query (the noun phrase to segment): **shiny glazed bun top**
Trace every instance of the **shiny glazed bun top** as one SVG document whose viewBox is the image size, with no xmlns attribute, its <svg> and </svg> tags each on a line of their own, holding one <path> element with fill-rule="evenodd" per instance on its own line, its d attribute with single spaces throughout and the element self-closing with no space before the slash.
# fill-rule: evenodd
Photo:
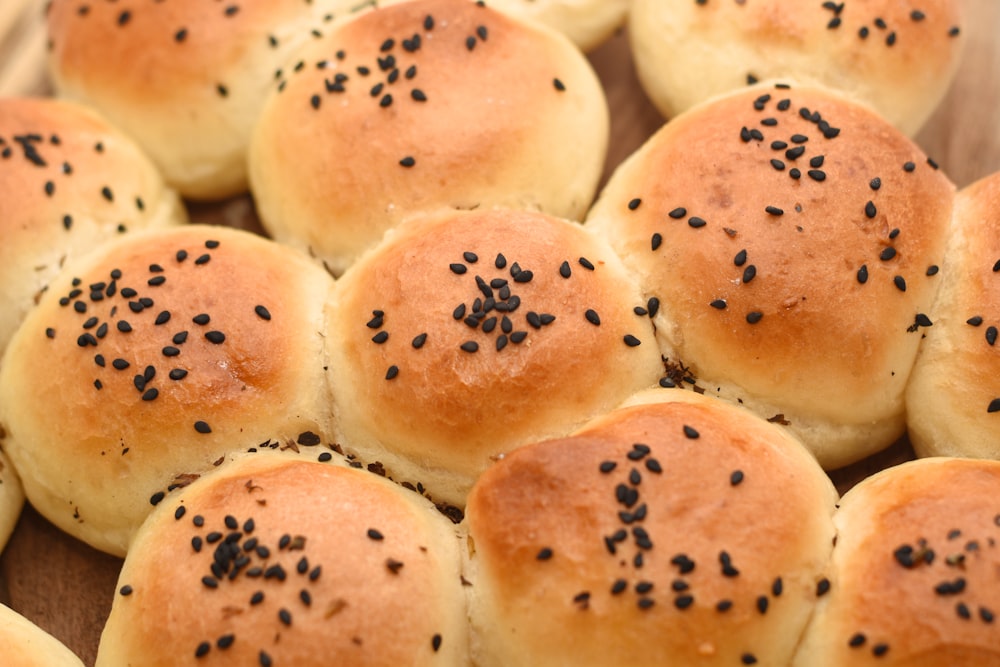
<svg viewBox="0 0 1000 667">
<path fill-rule="evenodd" d="M 532 444 L 513 452 L 482 475 L 470 494 L 466 518 L 470 539 L 468 574 L 475 663 L 485 667 L 517 665 L 642 666 L 787 665 L 816 601 L 828 588 L 825 572 L 832 547 L 835 490 L 808 451 L 781 429 L 725 402 L 688 392 L 655 389 L 628 405 L 599 418 L 571 437 Z"/>
<path fill-rule="evenodd" d="M 994 667 L 1000 664 L 1000 524 L 1000 462 L 942 458 L 928 458 L 886 469 L 863 481 L 846 493 L 834 518 L 838 534 L 831 573 L 832 591 L 820 601 L 793 665 L 797 667 Z"/>
<path fill-rule="evenodd" d="M 961 36 L 962 0 L 923 0 L 914 3 L 895 0 L 850 0 L 842 2 L 763 0 L 633 0 L 629 25 L 632 50 L 640 81 L 656 106 L 669 118 L 717 94 L 737 90 L 753 81 L 780 78 L 832 87 L 872 107 L 903 132 L 914 135 L 944 96 L 960 61 L 963 43 Z"/>
<path fill-rule="evenodd" d="M 174 229 L 136 233 L 109 243 L 65 267 L 13 339 L 0 375 L 0 443 L 13 460 L 34 506 L 53 523 L 97 548 L 122 555 L 132 532 L 165 493 L 207 469 L 224 453 L 273 440 L 315 446 L 328 431 L 330 406 L 324 347 L 325 309 L 333 280 L 306 257 L 264 238 L 228 228 L 191 225 Z"/>
<path fill-rule="evenodd" d="M 235 458 L 164 502 L 141 528 L 123 566 L 110 616 L 102 636 L 96 664 L 101 667 L 173 667 L 227 664 L 266 667 L 322 667 L 333 665 L 452 667 L 467 665 L 467 624 L 459 568 L 458 542 L 453 525 L 421 496 L 368 472 L 339 464 L 336 456 L 328 463 L 310 462 L 269 451 Z"/>
<path fill-rule="evenodd" d="M 219 2 L 196 0 L 124 0 L 89 2 L 78 0 L 54 0 L 49 4 L 50 72 L 57 94 L 89 103 L 143 145 L 169 181 L 187 198 L 218 199 L 246 190 L 246 147 L 265 93 L 275 74 L 293 50 L 327 27 L 354 3 L 347 0 L 266 0 Z"/>
<path fill-rule="evenodd" d="M 667 124 L 617 170 L 587 219 L 588 228 L 611 241 L 628 266 L 638 272 L 644 290 L 662 301 L 656 331 L 669 364 L 696 378 L 700 386 L 783 423 L 804 439 L 826 468 L 844 465 L 889 444 L 903 433 L 903 392 L 933 300 L 951 212 L 954 186 L 915 144 L 867 108 L 823 89 L 762 85 L 703 104 Z"/>
<path fill-rule="evenodd" d="M 72 102 L 48 99 L 0 98 L 0 282 L 0 355 L 41 292 L 68 258 L 78 256 L 99 244 L 131 230 L 183 222 L 187 217 L 175 193 L 165 187 L 155 167 L 133 142 L 96 113 Z"/>
<path fill-rule="evenodd" d="M 250 146 L 251 187 L 264 227 L 275 239 L 309 250 L 338 275 L 385 233 L 409 215 L 443 208 L 467 209 L 497 205 L 538 210 L 570 219 L 581 218 L 593 199 L 607 148 L 609 121 L 605 95 L 586 58 L 564 37 L 539 25 L 531 25 L 469 0 L 415 0 L 373 8 L 350 19 L 297 52 L 295 65 L 287 67 L 266 105 Z"/>
<path fill-rule="evenodd" d="M 996 347 L 1000 317 L 1000 209 L 1000 173 L 995 173 L 965 188 L 958 193 L 944 261 L 945 271 L 931 314 L 935 325 L 926 331 L 906 392 L 908 433 L 915 450 L 919 456 L 961 456 L 1000 459 L 1000 359 Z"/>
<path fill-rule="evenodd" d="M 654 385 L 663 370 L 649 317 L 649 307 L 611 249 L 578 225 L 538 213 L 499 210 L 447 211 L 408 222 L 387 235 L 385 241 L 345 273 L 336 286 L 330 338 L 331 370 L 341 442 L 367 462 L 380 461 L 395 480 L 423 484 L 434 499 L 461 505 L 473 481 L 495 458 L 516 447 L 541 438 L 565 434 L 588 419 L 610 409 L 637 390 Z"/>
</svg>

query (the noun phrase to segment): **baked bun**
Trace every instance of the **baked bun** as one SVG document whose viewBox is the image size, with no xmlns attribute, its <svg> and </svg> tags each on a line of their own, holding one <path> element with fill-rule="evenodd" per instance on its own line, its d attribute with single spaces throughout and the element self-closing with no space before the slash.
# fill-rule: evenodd
<svg viewBox="0 0 1000 667">
<path fill-rule="evenodd" d="M 40 292 L 58 272 L 63 262 L 129 230 L 163 226 L 186 221 L 186 214 L 175 193 L 165 187 L 160 174 L 134 143 L 92 111 L 71 102 L 37 98 L 0 98 L 0 287 L 0 355 Z"/>
<path fill-rule="evenodd" d="M 353 4 L 347 0 L 273 0 L 265 2 L 206 2 L 199 0 L 88 2 L 52 0 L 47 13 L 50 45 L 49 70 L 57 94 L 91 104 L 138 141 L 162 170 L 168 182 L 189 199 L 220 199 L 246 190 L 246 150 L 249 136 L 275 72 L 302 43 L 313 38 L 311 31 L 328 30 L 329 21 Z"/>
<path fill-rule="evenodd" d="M 57 639 L 23 616 L 5 605 L 0 604 L 0 649 L 3 655 L 3 664 L 7 667 L 83 667 L 83 662 Z"/>
<path fill-rule="evenodd" d="M 228 228 L 193 225 L 169 230 L 135 233 L 107 244 L 65 267 L 13 339 L 0 372 L 0 425 L 5 436 L 1 444 L 20 472 L 29 501 L 54 524 L 97 548 L 116 555 L 124 554 L 131 533 L 165 492 L 210 468 L 223 453 L 270 440 L 315 445 L 329 429 L 330 404 L 324 351 L 325 303 L 334 281 L 305 256 L 261 237 Z"/>
<path fill-rule="evenodd" d="M 579 48 L 584 51 L 590 51 L 608 39 L 618 29 L 624 25 L 628 12 L 631 0 L 490 0 L 490 6 L 513 15 L 539 21 L 564 34 Z"/>
<path fill-rule="evenodd" d="M 663 303 L 656 321 L 658 340 L 674 376 L 686 377 L 708 392 L 739 402 L 765 417 L 788 425 L 828 469 L 845 465 L 887 446 L 904 433 L 903 392 L 935 292 L 955 187 L 912 142 L 868 109 L 822 89 L 758 86 L 717 99 L 676 118 L 654 135 L 616 171 L 588 218 L 588 229 L 610 240 L 627 265 L 638 273 L 644 290 Z"/>
<path fill-rule="evenodd" d="M 467 570 L 475 663 L 484 667 L 507 665 L 632 665 L 787 665 L 819 594 L 825 590 L 824 571 L 832 550 L 835 489 L 805 448 L 779 428 L 729 404 L 690 392 L 658 391 L 594 421 L 571 437 L 529 445 L 512 453 L 481 476 L 470 495 L 465 519 L 472 545 Z"/>
<path fill-rule="evenodd" d="M 593 199 L 607 148 L 610 118 L 601 85 L 585 57 L 562 36 L 541 26 L 530 25 L 468 0 L 413 0 L 372 9 L 340 24 L 296 53 L 303 66 L 289 68 L 266 104 L 252 140 L 249 165 L 251 187 L 263 225 L 273 238 L 310 251 L 338 275 L 407 215 L 444 207 L 463 209 L 492 206 L 535 209 L 562 217 L 580 219 Z"/>
<path fill-rule="evenodd" d="M 933 327 L 927 329 L 906 392 L 907 424 L 911 442 L 919 456 L 962 456 L 1000 459 L 1000 384 L 1000 361 L 994 349 L 1000 324 L 1000 287 L 997 283 L 997 273 L 1000 269 L 1000 237 L 996 234 L 1000 221 L 1000 176 L 998 172 L 958 192 L 939 290 L 931 312 Z"/>
<path fill-rule="evenodd" d="M 1000 486 L 1000 462 L 937 458 L 905 463 L 867 478 L 845 494 L 834 519 L 838 532 L 831 573 L 832 591 L 820 601 L 793 664 L 797 667 L 862 667 L 866 665 L 920 667 L 995 667 L 1000 664 L 997 616 L 1000 612 L 1000 506 L 997 502 L 997 490 Z"/>
<path fill-rule="evenodd" d="M 914 135 L 942 99 L 959 65 L 963 42 L 960 30 L 962 0 L 923 0 L 919 3 L 890 0 L 856 0 L 852 2 L 788 2 L 784 0 L 756 0 L 749 2 L 726 0 L 633 0 L 629 21 L 631 45 L 639 81 L 656 107 L 669 118 L 715 95 L 741 88 L 751 81 L 779 78 L 831 87 L 869 105 L 905 133 Z"/>
<path fill-rule="evenodd" d="M 453 525 L 421 496 L 363 470 L 296 459 L 270 452 L 245 456 L 196 481 L 155 511 L 142 527 L 123 565 L 111 613 L 101 638 L 96 664 L 100 667 L 169 667 L 218 663 L 310 667 L 333 665 L 397 666 L 462 665 L 467 663 L 467 623 L 459 568 L 458 539 Z"/>
<path fill-rule="evenodd" d="M 8 542 L 14 530 L 24 505 L 24 491 L 16 472 L 4 452 L 0 448 L 0 553 Z M 3 435 L 0 431 L 0 440 Z"/>
<path fill-rule="evenodd" d="M 346 273 L 337 284 L 329 346 L 341 443 L 365 461 L 381 463 L 395 480 L 422 483 L 435 499 L 461 506 L 474 479 L 497 457 L 522 444 L 566 433 L 640 389 L 654 385 L 663 370 L 651 323 L 637 288 L 609 247 L 577 225 L 538 213 L 480 209 L 474 212 L 447 211 L 405 223 Z"/>
</svg>

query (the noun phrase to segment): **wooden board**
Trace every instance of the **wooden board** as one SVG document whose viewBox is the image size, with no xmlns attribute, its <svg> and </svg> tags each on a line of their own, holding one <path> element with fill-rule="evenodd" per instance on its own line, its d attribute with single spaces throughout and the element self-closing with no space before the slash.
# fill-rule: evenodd
<svg viewBox="0 0 1000 667">
<path fill-rule="evenodd" d="M 110 606 L 121 561 L 98 552 L 66 536 L 27 507 L 11 541 L 0 558 L 0 601 L 13 607 L 64 642 L 89 665 L 93 664 L 103 623 Z M 1000 169 L 1000 75 L 1000 40 L 1000 3 L 995 0 L 966 0 L 968 15 L 962 30 L 966 43 L 963 64 L 946 99 L 916 140 L 933 157 L 958 186 L 963 186 Z M 628 53 L 627 37 L 621 33 L 589 56 L 606 88 L 612 116 L 612 141 L 604 177 L 664 122 L 639 89 Z M 44 95 L 50 93 L 44 70 L 45 35 L 42 24 L 43 0 L 0 0 L 0 95 Z M 221 203 L 191 207 L 195 221 L 215 222 L 254 229 L 256 225 L 250 201 L 244 197 Z M 913 457 L 905 441 L 876 456 L 831 475 L 841 492 L 872 472 Z"/>
</svg>

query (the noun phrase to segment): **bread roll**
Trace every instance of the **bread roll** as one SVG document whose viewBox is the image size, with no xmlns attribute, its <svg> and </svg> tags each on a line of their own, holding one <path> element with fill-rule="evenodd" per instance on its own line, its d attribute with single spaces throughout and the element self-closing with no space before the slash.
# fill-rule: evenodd
<svg viewBox="0 0 1000 667">
<path fill-rule="evenodd" d="M 513 15 L 536 20 L 549 26 L 564 34 L 582 50 L 589 51 L 597 47 L 611 36 L 615 30 L 623 26 L 632 0 L 491 0 L 490 6 Z"/>
<path fill-rule="evenodd" d="M 140 143 L 164 173 L 168 182 L 188 198 L 219 199 L 246 190 L 246 153 L 250 132 L 275 72 L 296 48 L 329 28 L 330 22 L 356 3 L 346 0 L 277 0 L 249 2 L 205 2 L 201 0 L 82 2 L 75 0 L 52 0 L 47 13 L 50 44 L 49 69 L 57 94 L 83 101 L 97 108 Z"/>
<path fill-rule="evenodd" d="M 252 141 L 249 166 L 252 191 L 265 229 L 276 239 L 310 251 L 338 275 L 406 216 L 443 207 L 466 209 L 498 205 L 539 210 L 561 217 L 580 219 L 592 201 L 603 166 L 609 134 L 608 110 L 601 85 L 585 57 L 565 38 L 545 28 L 524 23 L 469 0 L 418 0 L 372 8 L 341 24 L 297 53 L 299 65 L 287 69 L 265 106 Z"/>
<path fill-rule="evenodd" d="M 296 460 L 271 453 L 246 456 L 204 476 L 155 511 L 141 529 L 124 563 L 112 609 L 101 639 L 96 663 L 97 667 L 176 667 L 209 664 L 315 667 L 330 665 L 398 666 L 455 666 L 467 664 L 467 624 L 459 570 L 458 541 L 453 526 L 423 498 L 371 473 L 342 466 Z"/>
<path fill-rule="evenodd" d="M 658 391 L 600 418 L 571 437 L 529 445 L 511 454 L 482 475 L 470 494 L 466 517 L 470 540 L 468 578 L 475 664 L 485 667 L 513 665 L 644 666 L 787 665 L 818 596 L 826 589 L 825 571 L 832 547 L 835 490 L 808 451 L 781 429 L 721 401 L 687 392 Z"/>
<path fill-rule="evenodd" d="M 482 209 L 474 212 L 447 211 L 405 223 L 346 273 L 337 284 L 329 346 L 341 443 L 366 462 L 380 462 L 395 480 L 422 484 L 435 500 L 461 505 L 473 481 L 494 459 L 522 444 L 565 433 L 616 405 L 631 393 L 654 384 L 663 370 L 647 311 L 636 287 L 610 248 L 575 224 L 538 213 Z"/>
<path fill-rule="evenodd" d="M 0 98 L 0 287 L 0 354 L 49 281 L 57 274 L 63 262 L 127 231 L 185 222 L 186 214 L 175 193 L 165 187 L 160 174 L 135 144 L 94 112 L 72 102 L 35 98 Z"/>
<path fill-rule="evenodd" d="M 58 640 L 6 605 L 0 604 L 0 650 L 3 656 L 3 664 L 7 667 L 83 667 L 83 662 Z"/>
<path fill-rule="evenodd" d="M 1000 613 L 1000 507 L 997 502 L 997 490 L 1000 486 L 1000 462 L 936 458 L 904 463 L 871 476 L 846 493 L 834 518 L 838 533 L 831 574 L 831 592 L 821 600 L 793 664 L 797 667 L 828 667 L 877 665 L 881 667 L 995 667 L 1000 664 L 1000 645 L 996 615 Z"/>
<path fill-rule="evenodd" d="M 788 2 L 784 0 L 633 0 L 629 23 L 632 51 L 639 79 L 648 96 L 664 115 L 670 118 L 713 96 L 738 89 L 754 81 L 781 77 L 836 88 L 867 104 L 907 134 L 914 135 L 942 99 L 956 71 L 963 47 L 961 0 L 923 0 L 919 3 L 890 0 L 855 0 L 851 2 Z"/>
<path fill-rule="evenodd" d="M 940 289 L 930 313 L 934 326 L 924 330 L 924 338 L 906 392 L 907 424 L 911 442 L 919 456 L 962 456 L 1000 459 L 1000 382 L 1000 360 L 994 348 L 1000 323 L 1000 285 L 998 281 L 1000 242 L 997 231 L 1000 220 L 1000 174 L 993 174 L 960 191 L 956 199 L 948 243 L 944 258 Z"/>
<path fill-rule="evenodd" d="M 14 530 L 21 513 L 24 503 L 24 491 L 16 472 L 10 462 L 9 458 L 0 449 L 0 553 L 8 542 Z"/>
<path fill-rule="evenodd" d="M 66 265 L 12 341 L 0 373 L 0 442 L 20 473 L 30 502 L 55 525 L 97 548 L 116 555 L 124 554 L 132 531 L 167 491 L 208 470 L 223 453 L 274 440 L 288 446 L 318 444 L 329 431 L 330 404 L 324 347 L 325 305 L 333 280 L 306 257 L 261 237 L 227 228 L 193 225 L 174 229 L 131 234 Z"/>
<path fill-rule="evenodd" d="M 616 171 L 587 220 L 588 229 L 610 240 L 627 265 L 639 274 L 643 289 L 663 303 L 655 322 L 661 349 L 676 381 L 687 378 L 704 391 L 746 405 L 762 416 L 785 424 L 803 440 L 825 468 L 835 468 L 856 461 L 890 444 L 904 433 L 903 393 L 937 286 L 955 187 L 914 143 L 866 108 L 819 88 L 761 85 L 706 103 L 666 124 Z"/>
</svg>

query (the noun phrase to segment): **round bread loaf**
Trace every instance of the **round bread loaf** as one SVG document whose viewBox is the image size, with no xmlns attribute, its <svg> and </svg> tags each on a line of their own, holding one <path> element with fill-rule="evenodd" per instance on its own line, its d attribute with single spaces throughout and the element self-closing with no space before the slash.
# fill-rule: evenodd
<svg viewBox="0 0 1000 667">
<path fill-rule="evenodd" d="M 713 96 L 738 89 L 757 80 L 784 78 L 836 88 L 867 104 L 907 134 L 915 134 L 944 96 L 960 61 L 963 42 L 961 38 L 961 0 L 923 0 L 919 3 L 890 0 L 854 0 L 850 2 L 791 2 L 773 0 L 634 0 L 630 13 L 629 27 L 633 56 L 640 82 L 653 102 L 665 116 L 672 117 Z"/>
<path fill-rule="evenodd" d="M 164 226 L 185 221 L 187 216 L 175 193 L 165 187 L 160 174 L 134 143 L 92 111 L 71 102 L 37 98 L 0 98 L 0 287 L 0 354 L 43 290 L 67 260 L 129 230 Z"/>
<path fill-rule="evenodd" d="M 475 664 L 485 667 L 507 665 L 650 666 L 788 664 L 816 600 L 828 586 L 824 574 L 832 548 L 835 489 L 803 446 L 781 429 L 724 402 L 689 392 L 655 390 L 595 421 L 571 437 L 529 445 L 511 454 L 482 475 L 469 496 L 466 519 L 470 540 L 468 574 Z"/>
<path fill-rule="evenodd" d="M 461 506 L 474 479 L 497 457 L 522 444 L 568 432 L 637 391 L 655 384 L 663 369 L 644 299 L 610 248 L 575 224 L 530 211 L 481 210 L 473 212 L 446 211 L 404 224 L 344 275 L 337 285 L 329 348 L 341 444 L 367 462 L 380 462 L 394 479 L 422 484 L 435 499 Z"/>
<path fill-rule="evenodd" d="M 20 516 L 24 503 L 24 491 L 16 472 L 4 452 L 0 448 L 0 552 L 2 552 L 14 530 Z M 0 430 L 0 442 L 4 434 Z"/>
<path fill-rule="evenodd" d="M 265 2 L 206 2 L 199 0 L 84 2 L 77 0 L 51 0 L 47 14 L 50 43 L 50 75 L 58 94 L 91 104 L 140 143 L 164 173 L 167 181 L 189 199 L 220 199 L 246 190 L 246 151 L 250 133 L 275 72 L 301 44 L 327 29 L 330 21 L 355 3 L 344 0 L 272 0 Z"/>
<path fill-rule="evenodd" d="M 513 15 L 538 21 L 547 25 L 564 34 L 583 51 L 591 51 L 612 36 L 615 30 L 623 26 L 626 20 L 631 0 L 491 0 L 490 6 Z"/>
<path fill-rule="evenodd" d="M 824 467 L 834 468 L 856 461 L 892 443 L 905 431 L 903 394 L 937 285 L 955 188 L 914 143 L 868 109 L 822 89 L 763 85 L 708 102 L 668 123 L 616 171 L 587 220 L 588 228 L 609 240 L 629 267 L 639 274 L 643 289 L 663 304 L 654 323 L 672 377 L 696 382 L 703 390 L 746 405 L 764 417 L 785 424 L 808 445 Z"/>
<path fill-rule="evenodd" d="M 1000 222 L 1000 176 L 998 172 L 958 192 L 948 243 L 943 262 L 944 269 L 938 294 L 930 313 L 934 326 L 924 331 L 924 337 L 906 392 L 907 424 L 911 442 L 919 456 L 964 456 L 1000 459 L 1000 356 L 995 349 L 1000 318 L 1000 236 L 996 233 Z"/>
<path fill-rule="evenodd" d="M 302 460 L 271 452 L 245 455 L 200 479 L 154 512 L 142 527 L 124 562 L 111 612 L 102 636 L 96 663 L 99 667 L 176 667 L 219 663 L 268 666 L 318 667 L 328 665 L 398 666 L 457 666 L 467 664 L 467 623 L 459 569 L 458 540 L 452 524 L 422 497 L 363 470 Z"/>
<path fill-rule="evenodd" d="M 83 667 L 84 663 L 57 639 L 26 618 L 9 607 L 0 603 L 0 648 L 3 652 L 3 664 L 7 667 Z"/>
<path fill-rule="evenodd" d="M 498 205 L 540 210 L 556 216 L 579 219 L 593 200 L 607 147 L 610 120 L 601 85 L 585 57 L 564 37 L 541 26 L 530 25 L 468 0 L 415 0 L 372 9 L 344 22 L 296 53 L 300 63 L 287 69 L 265 107 L 252 140 L 249 163 L 251 187 L 263 225 L 274 239 L 308 250 L 338 275 L 407 215 L 445 207 L 464 209 Z"/>
<path fill-rule="evenodd" d="M 868 478 L 846 493 L 834 518 L 838 533 L 831 572 L 832 590 L 820 602 L 793 664 L 797 667 L 863 667 L 867 665 L 919 667 L 994 667 L 1000 664 L 1000 621 L 995 620 L 1000 611 L 1000 509 L 997 491 L 1000 486 L 1000 462 L 939 458 L 904 463 Z"/>
<path fill-rule="evenodd" d="M 99 549 L 118 555 L 124 554 L 131 533 L 166 492 L 208 469 L 226 452 L 269 441 L 315 446 L 329 430 L 330 403 L 324 350 L 325 304 L 334 281 L 309 259 L 288 248 L 246 232 L 197 224 L 168 230 L 138 232 L 106 244 L 64 268 L 14 337 L 0 373 L 0 421 L 3 447 L 16 465 L 30 502 L 55 525 Z"/>
</svg>

